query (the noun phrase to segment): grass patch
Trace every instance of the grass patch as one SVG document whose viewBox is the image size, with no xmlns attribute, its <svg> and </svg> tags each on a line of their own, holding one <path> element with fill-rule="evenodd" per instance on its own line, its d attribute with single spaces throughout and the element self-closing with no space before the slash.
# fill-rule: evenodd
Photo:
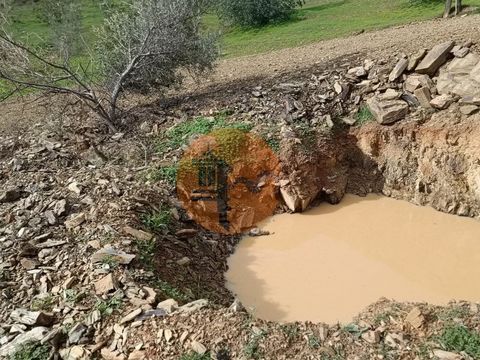
<svg viewBox="0 0 480 360">
<path fill-rule="evenodd" d="M 295 339 L 299 333 L 299 330 L 297 325 L 295 324 L 285 324 L 280 326 L 283 332 L 286 336 L 289 343 Z"/>
<path fill-rule="evenodd" d="M 259 346 L 261 339 L 263 339 L 266 335 L 266 331 L 262 330 L 261 329 L 260 333 L 254 334 L 246 345 L 243 350 L 244 355 L 249 359 L 259 359 L 263 357 L 263 353 Z"/>
<path fill-rule="evenodd" d="M 157 168 L 150 170 L 147 174 L 147 180 L 158 182 L 156 181 L 164 181 L 173 186 L 176 182 L 178 169 L 176 165 L 171 165 L 167 166 L 161 166 Z"/>
<path fill-rule="evenodd" d="M 111 255 L 106 255 L 108 256 L 104 256 L 101 260 L 101 264 L 105 266 L 108 266 L 109 269 L 114 269 L 119 265 L 118 261 L 115 257 Z"/>
<path fill-rule="evenodd" d="M 290 21 L 257 29 L 244 30 L 239 28 L 226 30 L 223 41 L 223 54 L 227 57 L 233 57 L 268 52 L 274 50 L 308 44 L 318 41 L 347 36 L 363 30 L 367 31 L 395 26 L 417 21 L 430 19 L 441 16 L 443 11 L 444 1 L 428 1 L 413 3 L 409 0 L 307 0 L 305 6 L 297 12 L 296 16 Z M 213 15 L 208 18 L 208 27 L 222 29 L 219 23 Z M 470 0 L 464 5 L 480 6 L 480 0 Z"/>
<path fill-rule="evenodd" d="M 50 294 L 46 294 L 46 295 L 32 299 L 31 304 L 31 310 L 36 311 L 51 311 L 55 305 L 55 301 L 54 297 Z"/>
<path fill-rule="evenodd" d="M 139 261 L 143 268 L 147 270 L 153 271 L 154 269 L 155 242 L 154 240 L 137 240 L 136 243 L 137 250 L 137 254 Z"/>
<path fill-rule="evenodd" d="M 46 360 L 50 359 L 50 346 L 46 344 L 42 345 L 39 343 L 27 343 L 22 346 L 14 353 L 8 357 L 8 360 Z"/>
<path fill-rule="evenodd" d="M 65 302 L 69 304 L 75 305 L 78 302 L 85 298 L 86 294 L 83 292 L 78 292 L 77 290 L 73 289 L 65 289 L 63 292 L 63 297 Z"/>
<path fill-rule="evenodd" d="M 187 295 L 183 292 L 177 288 L 173 286 L 167 282 L 159 279 L 160 280 L 155 280 L 152 284 L 153 287 L 161 291 L 166 298 L 171 298 L 179 302 L 187 302 L 192 300 L 192 296 Z"/>
<path fill-rule="evenodd" d="M 245 131 L 251 131 L 252 125 L 244 123 L 226 123 L 226 117 L 222 115 L 223 116 L 211 117 L 199 117 L 178 124 L 168 130 L 165 137 L 157 141 L 157 151 L 162 154 L 171 149 L 176 149 L 186 145 L 191 138 L 196 135 L 205 135 L 217 129 L 226 128 L 230 128 Z"/>
<path fill-rule="evenodd" d="M 374 120 L 374 116 L 366 105 L 363 105 L 359 110 L 356 116 L 357 120 L 357 125 L 362 125 L 373 120 Z"/>
<path fill-rule="evenodd" d="M 317 133 L 315 129 L 311 127 L 307 124 L 299 124 L 296 129 L 296 131 L 301 140 L 301 145 L 304 151 L 309 152 L 315 149 L 317 142 Z"/>
<path fill-rule="evenodd" d="M 158 211 L 147 214 L 141 216 L 141 220 L 144 225 L 150 230 L 156 232 L 160 232 L 168 229 L 171 222 L 172 215 L 170 209 L 166 208 L 167 207 L 163 207 Z"/>
<path fill-rule="evenodd" d="M 204 16 L 204 30 L 223 33 L 222 49 L 225 57 L 234 57 L 267 52 L 278 49 L 303 45 L 322 40 L 346 36 L 359 31 L 378 29 L 404 24 L 415 21 L 430 19 L 441 15 L 443 11 L 444 1 L 379 0 L 307 0 L 305 6 L 297 11 L 294 17 L 289 21 L 274 24 L 261 28 L 248 29 L 236 28 L 224 28 L 214 13 Z M 50 48 L 53 34 L 47 23 L 39 16 L 35 2 L 29 1 L 21 5 L 15 5 L 12 14 L 12 23 L 10 29 L 15 35 L 37 48 Z M 82 5 L 82 27 L 80 35 L 89 45 L 95 38 L 95 27 L 101 25 L 103 18 L 103 13 L 98 3 L 90 0 L 80 0 Z M 480 6 L 480 0 L 468 0 L 465 5 L 474 6 Z"/>
<path fill-rule="evenodd" d="M 313 349 L 318 349 L 321 345 L 321 340 L 316 336 L 312 334 L 311 334 L 309 335 L 308 336 L 308 346 Z"/>
<path fill-rule="evenodd" d="M 460 319 L 464 318 L 469 314 L 469 310 L 467 308 L 460 306 L 453 306 L 455 307 L 450 307 L 445 309 L 439 313 L 437 317 L 441 320 L 447 322 L 452 321 L 455 319 Z"/>
<path fill-rule="evenodd" d="M 471 330 L 460 324 L 450 324 L 445 328 L 440 336 L 439 341 L 446 350 L 451 351 L 459 352 L 464 351 L 469 355 L 476 359 L 480 359 L 480 333 Z"/>
<path fill-rule="evenodd" d="M 108 316 L 112 314 L 115 310 L 120 308 L 121 307 L 123 303 L 121 299 L 118 296 L 114 295 L 112 297 L 107 300 L 98 300 L 95 305 L 95 309 L 99 311 L 102 315 L 103 316 Z"/>
</svg>

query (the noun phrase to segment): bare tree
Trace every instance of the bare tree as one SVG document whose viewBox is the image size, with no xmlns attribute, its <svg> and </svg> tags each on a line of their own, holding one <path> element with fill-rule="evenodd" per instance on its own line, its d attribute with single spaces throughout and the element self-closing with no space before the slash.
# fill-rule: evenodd
<svg viewBox="0 0 480 360">
<path fill-rule="evenodd" d="M 119 110 L 118 100 L 125 91 L 147 91 L 179 84 L 182 79 L 180 70 L 184 69 L 196 74 L 210 69 L 217 55 L 217 50 L 214 37 L 201 34 L 200 27 L 201 16 L 208 0 L 138 0 L 129 4 L 127 9 L 111 10 L 99 32 L 99 40 L 95 47 L 96 51 L 91 53 L 88 62 L 73 61 L 69 53 L 50 55 L 41 53 L 14 39 L 4 31 L 0 31 L 0 80 L 9 85 L 9 91 L 3 99 L 30 89 L 72 95 L 88 106 L 92 110 L 105 122 L 112 131 L 117 131 L 117 122 Z"/>
</svg>

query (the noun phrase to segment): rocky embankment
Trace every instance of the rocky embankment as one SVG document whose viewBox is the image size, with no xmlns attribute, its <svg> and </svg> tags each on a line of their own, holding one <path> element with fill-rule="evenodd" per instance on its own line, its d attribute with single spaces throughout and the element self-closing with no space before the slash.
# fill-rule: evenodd
<svg viewBox="0 0 480 360">
<path fill-rule="evenodd" d="M 282 160 L 285 176 L 281 181 L 281 192 L 288 207 L 293 211 L 304 211 L 315 199 L 323 198 L 332 203 L 339 202 L 346 191 L 361 194 L 380 191 L 386 195 L 408 200 L 420 205 L 429 205 L 441 211 L 466 216 L 476 217 L 480 215 L 479 150 L 477 113 L 480 108 L 480 56 L 469 50 L 470 43 L 460 46 L 447 42 L 438 45 L 429 51 L 423 50 L 409 57 L 401 57 L 392 69 L 381 62 L 366 60 L 362 66 L 351 68 L 333 86 L 335 93 L 332 101 L 337 111 L 338 121 L 351 126 L 368 111 L 377 121 L 348 131 L 333 131 L 319 137 L 315 145 L 306 151 L 297 133 L 284 129 Z M 335 127 L 330 113 L 322 116 L 327 127 Z M 367 103 L 362 108 L 361 102 Z"/>
<path fill-rule="evenodd" d="M 227 259 L 239 238 L 209 233 L 190 222 L 176 200 L 173 187 L 163 181 L 152 181 L 144 174 L 181 155 L 183 146 L 172 147 L 160 155 L 154 148 L 168 128 L 182 124 L 191 116 L 228 114 L 228 121 L 244 123 L 278 150 L 283 169 L 277 185 L 282 211 L 301 211 L 318 201 L 339 202 L 345 192 L 360 194 L 376 192 L 461 215 L 479 217 L 480 180 L 479 139 L 480 58 L 471 44 L 446 42 L 414 54 L 396 54 L 384 59 L 368 59 L 363 55 L 350 56 L 278 78 L 221 92 L 210 98 L 194 95 L 160 109 L 157 104 L 139 107 L 132 118 L 133 129 L 111 136 L 99 131 L 96 123 L 82 112 L 69 114 L 66 118 L 51 120 L 44 114 L 40 123 L 38 113 L 28 131 L 0 135 L 0 291 L 0 357 L 36 353 L 38 358 L 87 359 L 247 359 L 251 358 L 286 359 L 298 358 L 319 359 L 475 359 L 480 352 L 478 304 L 454 303 L 445 308 L 383 301 L 373 305 L 349 326 L 313 324 L 275 324 L 253 319 L 236 303 L 229 309 L 234 297 L 224 287 L 223 275 Z M 172 223 L 153 230 L 141 219 L 150 214 L 163 214 L 166 208 Z M 458 344 L 452 338 L 469 336 Z"/>
</svg>

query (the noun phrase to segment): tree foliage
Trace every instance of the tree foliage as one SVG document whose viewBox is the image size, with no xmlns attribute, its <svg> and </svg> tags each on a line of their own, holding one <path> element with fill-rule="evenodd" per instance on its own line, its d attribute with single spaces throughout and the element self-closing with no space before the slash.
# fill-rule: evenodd
<svg viewBox="0 0 480 360">
<path fill-rule="evenodd" d="M 0 27 L 0 82 L 7 83 L 11 91 L 5 97 L 31 89 L 72 95 L 88 106 L 106 122 L 112 131 L 116 131 L 119 110 L 118 103 L 119 97 L 127 91 L 158 89 L 180 84 L 182 79 L 181 74 L 187 72 L 197 74 L 210 69 L 217 55 L 215 37 L 200 33 L 201 16 L 209 0 L 136 0 L 124 2 L 121 7 L 108 7 L 103 25 L 98 31 L 98 40 L 91 51 L 86 51 L 81 60 L 72 57 L 71 47 L 57 47 L 55 53 L 46 55 L 41 54 L 11 36 Z M 62 27 L 65 23 L 65 19 L 73 14 L 73 8 L 63 8 L 60 12 L 52 15 L 52 19 Z M 64 39 L 66 46 L 72 45 L 72 39 L 65 35 Z"/>
<path fill-rule="evenodd" d="M 257 27 L 266 25 L 270 23 L 289 19 L 293 13 L 296 7 L 304 5 L 304 0 L 219 0 L 218 7 L 220 17 L 229 23 L 245 27 Z"/>
<path fill-rule="evenodd" d="M 42 17 L 49 26 L 52 32 L 51 44 L 62 56 L 64 58 L 72 55 L 76 55 L 81 49 L 81 43 L 79 34 L 81 34 L 81 3 L 77 0 L 44 0 L 39 3 Z"/>
</svg>

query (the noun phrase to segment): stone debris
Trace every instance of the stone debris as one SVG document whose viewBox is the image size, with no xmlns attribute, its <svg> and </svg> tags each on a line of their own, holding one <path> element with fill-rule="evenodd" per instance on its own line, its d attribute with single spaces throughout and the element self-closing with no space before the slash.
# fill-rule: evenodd
<svg viewBox="0 0 480 360">
<path fill-rule="evenodd" d="M 203 267 L 210 269 L 207 275 L 223 281 L 219 263 L 217 253 L 230 253 L 238 240 L 209 234 L 196 227 L 166 189 L 153 182 L 144 183 L 136 180 L 144 170 L 144 159 L 130 168 L 109 163 L 108 158 L 115 159 L 119 143 L 104 158 L 93 147 L 102 147 L 90 125 L 86 125 L 73 136 L 45 130 L 38 139 L 0 137 L 0 177 L 5 184 L 0 192 L 0 295 L 3 302 L 0 311 L 0 357 L 12 354 L 19 345 L 34 342 L 53 345 L 61 359 L 144 359 L 159 350 L 159 359 L 180 358 L 180 354 L 191 351 L 221 358 L 223 344 L 248 339 L 254 332 L 260 340 L 263 327 L 276 332 L 274 325 L 257 322 L 249 328 L 243 325 L 252 322 L 239 302 L 234 302 L 229 309 L 210 306 L 205 298 L 181 305 L 155 286 L 157 273 L 136 266 L 146 260 L 136 246 L 141 242 L 170 244 L 156 253 L 162 279 L 171 276 L 182 281 L 166 285 L 177 287 L 184 282 L 190 287 Z M 278 140 L 283 150 L 286 143 L 307 147 L 307 143 L 296 134 L 295 124 L 330 131 L 351 126 L 360 128 L 362 110 L 369 109 L 379 124 L 388 125 L 401 121 L 424 121 L 446 109 L 464 119 L 480 110 L 480 57 L 470 43 L 454 46 L 448 42 L 406 57 L 397 51 L 391 58 L 349 60 L 337 67 L 312 73 L 305 79 L 249 89 L 248 98 L 235 104 L 235 116 L 246 116 L 254 125 L 280 118 L 280 131 L 266 134 L 268 140 Z M 315 343 L 318 338 L 327 353 L 339 343 L 364 347 L 369 351 L 365 358 L 382 358 L 374 351 L 385 346 L 395 354 L 391 358 L 407 358 L 415 344 L 412 333 L 435 339 L 439 332 L 422 306 L 408 309 L 399 315 L 361 325 L 354 338 L 335 326 L 300 323 L 298 341 Z M 341 200 L 347 184 L 346 170 L 341 166 L 345 154 L 340 151 L 332 157 L 324 156 L 333 153 L 327 144 L 325 149 L 321 148 L 315 161 L 326 175 L 323 179 L 293 164 L 286 155 L 282 160 L 294 169 L 286 175 L 306 172 L 319 187 L 312 188 L 296 182 L 297 178 L 288 175 L 278 180 L 278 187 L 285 203 L 282 210 L 303 211 L 320 195 L 332 204 Z M 143 215 L 157 210 L 160 203 L 170 203 L 176 226 L 157 237 L 143 227 L 138 219 Z M 165 129 L 143 119 L 144 136 L 152 136 Z M 462 355 L 438 349 L 430 354 L 440 359 L 461 359 Z M 264 339 L 282 339 L 274 346 L 280 349 L 286 342 L 283 332 Z M 373 139 L 369 144 L 360 144 L 374 154 L 380 145 Z M 110 140 L 123 143 L 129 137 L 117 133 Z M 472 215 L 471 209 L 462 205 L 456 212 Z M 164 115 L 170 123 L 181 121 L 180 116 Z M 266 235 L 261 230 L 252 227 L 250 236 Z M 431 185 L 418 181 L 418 187 L 431 192 Z M 243 347 L 232 351 L 231 359 L 242 355 Z M 399 178 L 405 177 L 395 169 L 388 169 Z M 426 150 L 425 161 L 429 165 L 432 157 Z M 475 184 L 475 178 L 465 177 L 465 182 Z M 457 138 L 448 136 L 446 142 L 456 143 Z M 443 210 L 452 204 L 435 204 Z M 224 300 L 230 296 L 222 293 L 218 297 Z M 457 166 L 457 161 L 452 157 L 451 166 Z M 238 321 L 237 328 L 228 327 Z"/>
<path fill-rule="evenodd" d="M 378 122 L 383 125 L 391 124 L 404 118 L 408 113 L 409 108 L 407 103 L 402 100 L 383 100 L 377 97 L 373 97 L 367 101 L 368 106 L 371 112 L 375 117 Z"/>
<path fill-rule="evenodd" d="M 399 60 L 399 61 L 396 65 L 392 71 L 389 76 L 389 81 L 392 82 L 398 79 L 403 73 L 407 68 L 409 62 L 407 58 L 403 58 Z"/>
<path fill-rule="evenodd" d="M 76 345 L 71 347 L 66 348 L 59 351 L 59 354 L 62 360 L 86 360 L 91 359 L 91 353 L 83 347 L 81 346 Z"/>
<path fill-rule="evenodd" d="M 17 336 L 11 341 L 4 345 L 0 347 L 0 357 L 4 357 L 12 355 L 18 348 L 25 344 L 30 343 L 40 342 L 45 336 L 48 332 L 48 328 L 44 327 L 35 327 L 29 331 L 21 334 Z"/>
<path fill-rule="evenodd" d="M 135 257 L 135 255 L 126 253 L 120 250 L 116 250 L 109 246 L 101 249 L 97 251 L 92 255 L 91 259 L 92 263 L 99 263 L 107 261 L 111 261 L 120 264 L 126 265 L 130 264 Z"/>
<path fill-rule="evenodd" d="M 370 331 L 365 332 L 361 335 L 362 339 L 371 344 L 375 344 L 380 342 L 380 334 L 378 331 L 372 330 L 368 330 Z"/>
<path fill-rule="evenodd" d="M 407 71 L 412 71 L 416 68 L 420 61 L 424 58 L 428 51 L 427 49 L 421 49 L 416 53 L 410 56 L 409 59 L 407 69 Z"/>
<path fill-rule="evenodd" d="M 78 214 L 74 214 L 66 221 L 65 222 L 65 227 L 68 229 L 66 230 L 71 230 L 79 226 L 83 223 L 84 223 L 86 219 L 84 213 L 80 213 Z"/>
<path fill-rule="evenodd" d="M 178 302 L 173 299 L 167 299 L 157 304 L 157 309 L 162 309 L 166 314 L 170 314 L 177 310 L 178 308 Z"/>
<path fill-rule="evenodd" d="M 31 326 L 44 326 L 49 327 L 54 321 L 54 316 L 40 311 L 29 311 L 25 309 L 16 309 L 10 313 L 10 318 L 15 322 Z"/>
<path fill-rule="evenodd" d="M 204 345 L 199 342 L 194 340 L 195 341 L 192 341 L 190 345 L 193 351 L 194 351 L 198 354 L 202 355 L 206 353 L 207 349 Z"/>
<path fill-rule="evenodd" d="M 425 321 L 425 318 L 418 307 L 414 307 L 408 314 L 405 319 L 406 324 L 407 323 L 414 328 L 419 329 L 417 328 L 421 328 Z"/>
<path fill-rule="evenodd" d="M 428 87 L 422 87 L 415 90 L 414 93 L 415 96 L 419 102 L 420 106 L 426 109 L 431 109 L 432 107 L 431 102 L 432 98 L 430 90 Z"/>
<path fill-rule="evenodd" d="M 145 241 L 149 241 L 153 239 L 153 234 L 151 234 L 147 232 L 142 230 L 138 230 L 133 228 L 129 226 L 127 226 L 123 228 L 123 229 L 125 233 L 130 235 L 137 239 L 138 240 Z"/>
<path fill-rule="evenodd" d="M 16 189 L 11 189 L 7 190 L 0 192 L 0 203 L 9 203 L 14 202 L 20 199 L 22 194 L 20 190 Z"/>
<path fill-rule="evenodd" d="M 452 96 L 445 94 L 437 96 L 430 101 L 430 105 L 435 108 L 441 110 L 445 109 L 452 104 L 454 100 Z"/>
<path fill-rule="evenodd" d="M 439 349 L 435 349 L 434 351 L 433 349 L 433 354 L 437 359 L 442 360 L 460 360 L 464 359 L 463 356 L 462 356 L 458 354 L 446 351 Z"/>
<path fill-rule="evenodd" d="M 454 45 L 454 41 L 447 41 L 447 42 L 434 46 L 427 54 L 415 69 L 417 73 L 433 76 L 440 67 L 447 61 L 450 51 Z"/>
<path fill-rule="evenodd" d="M 460 106 L 460 112 L 465 115 L 471 115 L 475 113 L 479 110 L 479 106 L 475 105 L 462 105 L 464 106 Z"/>
<path fill-rule="evenodd" d="M 121 325 L 131 321 L 135 319 L 136 317 L 142 313 L 142 309 L 140 308 L 137 309 L 131 312 L 122 318 L 119 323 L 121 324 Z"/>
<path fill-rule="evenodd" d="M 94 283 L 95 291 L 96 294 L 100 295 L 105 294 L 114 290 L 118 287 L 117 282 L 113 274 L 108 274 Z"/>
</svg>

